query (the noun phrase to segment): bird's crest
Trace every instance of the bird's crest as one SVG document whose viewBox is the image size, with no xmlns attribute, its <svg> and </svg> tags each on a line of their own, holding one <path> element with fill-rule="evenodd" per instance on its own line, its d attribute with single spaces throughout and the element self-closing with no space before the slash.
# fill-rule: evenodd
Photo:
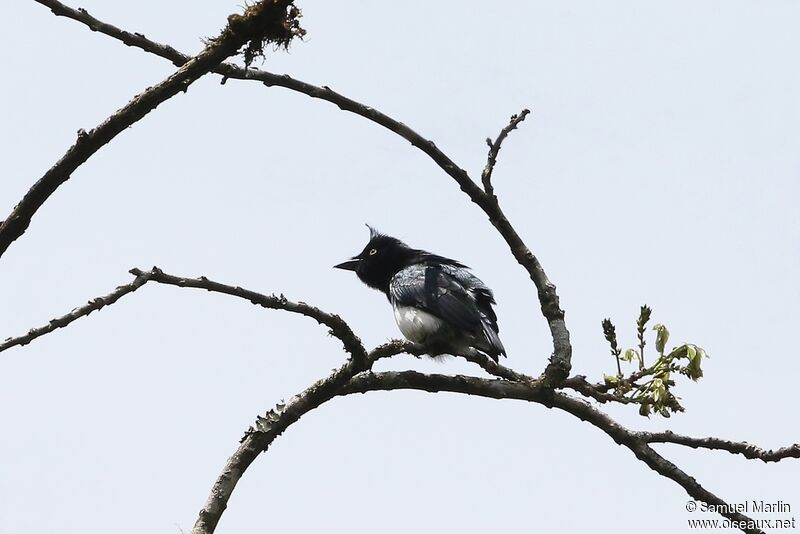
<svg viewBox="0 0 800 534">
<path fill-rule="evenodd" d="M 372 239 L 376 237 L 384 235 L 379 231 L 373 227 L 366 223 L 365 224 L 370 232 L 370 239 Z"/>
</svg>

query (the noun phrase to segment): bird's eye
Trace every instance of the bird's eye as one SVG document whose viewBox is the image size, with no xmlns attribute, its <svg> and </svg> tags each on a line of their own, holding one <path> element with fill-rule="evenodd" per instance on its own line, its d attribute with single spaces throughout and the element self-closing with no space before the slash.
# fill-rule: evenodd
<svg viewBox="0 0 800 534">
<path fill-rule="evenodd" d="M 377 254 L 378 250 L 374 248 L 372 249 L 370 249 L 368 254 L 371 256 Z"/>
</svg>

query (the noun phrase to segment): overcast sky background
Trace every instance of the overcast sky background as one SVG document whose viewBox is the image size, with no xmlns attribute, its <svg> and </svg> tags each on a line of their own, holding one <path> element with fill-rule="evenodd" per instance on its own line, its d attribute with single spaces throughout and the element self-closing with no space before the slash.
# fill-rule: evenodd
<svg viewBox="0 0 800 534">
<path fill-rule="evenodd" d="M 800 63 L 800 4 L 789 1 L 757 2 L 330 2 L 302 1 L 308 38 L 285 53 L 270 54 L 262 68 L 330 87 L 396 117 L 429 138 L 476 177 L 485 162 L 485 142 L 524 106 L 534 113 L 505 143 L 493 180 L 504 209 L 558 287 L 574 346 L 573 370 L 595 379 L 615 369 L 600 329 L 601 318 L 612 317 L 624 346 L 633 346 L 637 308 L 647 302 L 672 332 L 671 343 L 693 342 L 709 350 L 705 378 L 696 384 L 681 380 L 676 390 L 688 411 L 669 420 L 640 418 L 630 407 L 604 408 L 632 429 L 664 429 L 750 441 L 771 449 L 797 442 L 798 319 L 800 311 Z M 396 135 L 336 107 L 281 88 L 208 76 L 157 109 L 97 153 L 38 211 L 28 232 L 0 259 L 0 337 L 18 335 L 130 280 L 128 268 L 158 265 L 169 273 L 210 278 L 311 303 L 344 316 L 369 347 L 400 336 L 385 298 L 332 266 L 362 249 L 369 223 L 416 246 L 464 261 L 496 292 L 501 333 L 511 367 L 537 375 L 545 365 L 552 346 L 532 285 L 483 214 L 434 163 Z M 339 344 L 311 319 L 258 308 L 231 297 L 155 284 L 30 345 L 0 353 L 0 533 L 188 533 L 220 469 L 255 416 L 325 375 L 345 359 Z M 564 413 L 527 403 L 404 391 L 336 399 L 297 422 L 245 473 L 217 532 L 382 532 L 588 531 L 671 533 L 686 530 L 685 494 L 598 430 Z M 77 129 L 93 127 L 139 92 L 175 71 L 171 64 L 103 36 L 29 1 L 6 5 L 0 45 L 6 80 L 0 86 L 0 217 L 5 216 L 33 183 L 74 141 Z M 660 445 L 659 450 L 728 502 L 781 499 L 794 511 L 756 517 L 800 519 L 800 463 L 790 460 L 768 465 L 723 453 Z M 104 20 L 194 54 L 242 2 L 143 1 L 132 3 L 81 0 L 80 6 Z M 378 368 L 479 374 L 462 361 L 433 362 L 398 356 Z"/>
</svg>

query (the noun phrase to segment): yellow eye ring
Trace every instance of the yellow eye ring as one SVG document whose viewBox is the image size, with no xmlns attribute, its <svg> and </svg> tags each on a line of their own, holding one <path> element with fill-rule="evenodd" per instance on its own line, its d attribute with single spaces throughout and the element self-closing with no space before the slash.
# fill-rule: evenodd
<svg viewBox="0 0 800 534">
<path fill-rule="evenodd" d="M 368 254 L 371 256 L 372 256 L 378 253 L 377 249 L 374 248 L 369 250 Z"/>
</svg>

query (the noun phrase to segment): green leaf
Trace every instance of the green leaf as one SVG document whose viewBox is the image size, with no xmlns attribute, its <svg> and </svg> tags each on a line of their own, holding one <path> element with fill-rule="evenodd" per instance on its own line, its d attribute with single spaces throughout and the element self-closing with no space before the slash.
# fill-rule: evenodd
<svg viewBox="0 0 800 534">
<path fill-rule="evenodd" d="M 640 361 L 640 357 L 639 353 L 636 349 L 628 348 L 621 357 L 622 360 L 626 362 L 630 362 L 635 359 L 636 361 Z"/>
<path fill-rule="evenodd" d="M 679 359 L 687 357 L 687 345 L 684 344 L 673 349 L 667 356 L 667 358 L 672 359 Z"/>
<path fill-rule="evenodd" d="M 665 398 L 667 394 L 666 388 L 660 378 L 654 378 L 652 381 L 650 388 L 651 388 L 651 395 L 654 403 L 658 404 L 661 400 Z"/>
<path fill-rule="evenodd" d="M 657 336 L 655 344 L 658 352 L 663 355 L 665 348 L 665 346 L 669 338 L 669 332 L 665 326 L 659 323 L 653 326 L 653 330 L 657 331 Z"/>
<path fill-rule="evenodd" d="M 687 345 L 687 356 L 689 360 L 687 367 L 687 374 L 692 380 L 696 381 L 703 376 L 703 372 L 701 368 L 702 355 L 705 351 L 698 352 L 697 347 L 693 345 Z"/>
<path fill-rule="evenodd" d="M 603 376 L 605 384 L 611 386 L 616 386 L 619 382 L 619 380 L 617 376 L 610 375 L 604 374 Z"/>
</svg>

